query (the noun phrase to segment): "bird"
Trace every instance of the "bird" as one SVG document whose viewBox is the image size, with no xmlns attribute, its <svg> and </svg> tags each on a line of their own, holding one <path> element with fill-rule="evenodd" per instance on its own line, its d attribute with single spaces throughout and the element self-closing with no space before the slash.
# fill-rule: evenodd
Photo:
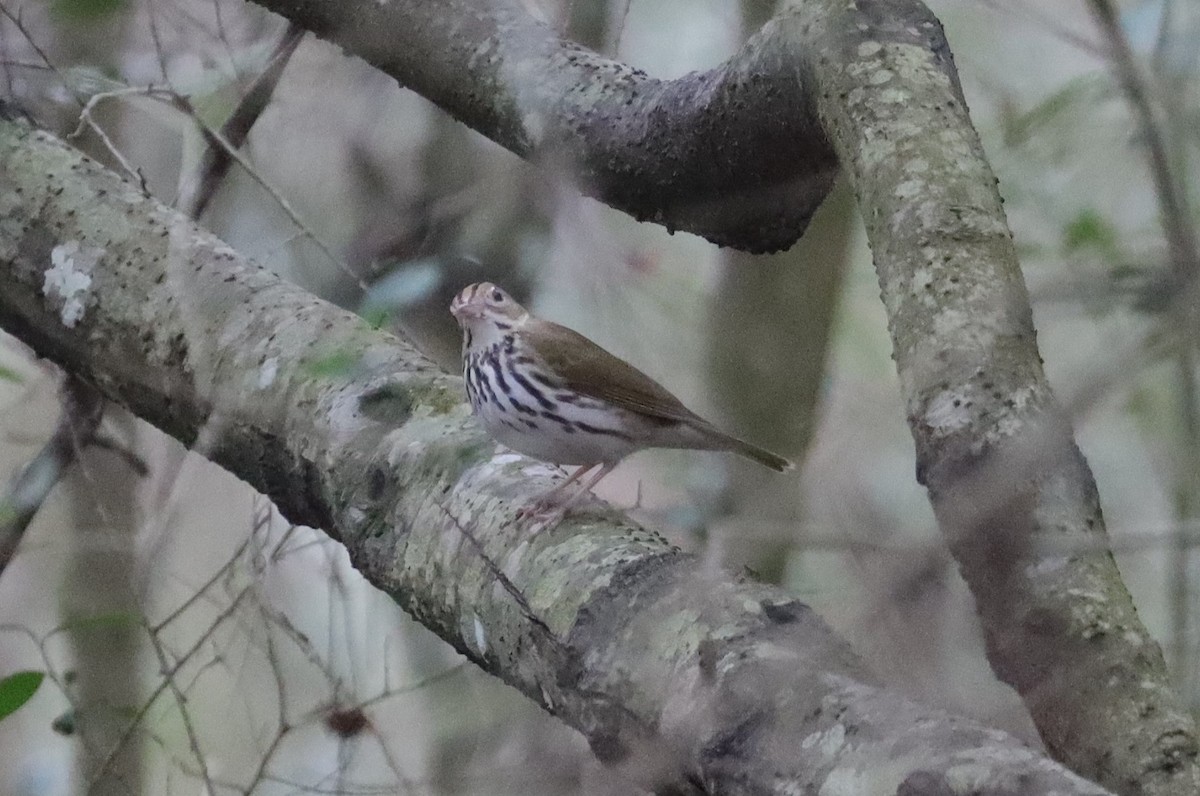
<svg viewBox="0 0 1200 796">
<path fill-rule="evenodd" d="M 492 437 L 510 449 L 542 461 L 576 468 L 568 477 L 518 514 L 562 516 L 580 497 L 588 493 L 628 455 L 647 448 L 672 448 L 734 452 L 779 473 L 794 468 L 788 459 L 722 431 L 686 407 L 676 396 L 650 377 L 576 331 L 532 315 L 501 288 L 487 281 L 465 286 L 452 301 L 449 309 L 463 331 L 462 362 L 466 393 L 475 416 Z M 573 496 L 559 501 L 561 493 L 588 474 Z"/>
</svg>

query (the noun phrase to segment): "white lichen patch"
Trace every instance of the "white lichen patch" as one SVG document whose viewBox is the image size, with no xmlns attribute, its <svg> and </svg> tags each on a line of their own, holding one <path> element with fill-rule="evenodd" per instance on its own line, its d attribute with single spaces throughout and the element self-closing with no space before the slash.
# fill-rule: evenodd
<svg viewBox="0 0 1200 796">
<path fill-rule="evenodd" d="M 869 57 L 881 51 L 883 48 L 882 44 L 877 41 L 867 41 L 860 43 L 857 49 L 857 54 L 861 57 Z"/>
<path fill-rule="evenodd" d="M 474 637 L 477 649 L 481 654 L 485 654 L 487 650 L 487 639 L 484 627 L 478 615 L 472 614 Z"/>
<path fill-rule="evenodd" d="M 801 743 L 802 749 L 809 749 L 816 748 L 824 759 L 830 759 L 840 751 L 845 744 L 846 732 L 845 726 L 839 723 L 827 730 L 815 732 L 804 738 Z"/>
<path fill-rule="evenodd" d="M 242 256 L 234 249 L 223 242 L 218 241 L 212 248 L 212 253 L 214 257 L 242 259 Z"/>
<path fill-rule="evenodd" d="M 1067 556 L 1050 556 L 1039 559 L 1025 568 L 1025 574 L 1031 578 L 1036 578 L 1041 576 L 1053 574 L 1061 570 L 1067 566 L 1070 560 Z"/>
<path fill-rule="evenodd" d="M 522 122 L 530 140 L 536 142 L 541 142 L 544 138 L 546 134 L 547 123 L 545 114 L 539 111 L 533 111 L 523 115 Z"/>
<path fill-rule="evenodd" d="M 270 357 L 262 363 L 258 371 L 258 378 L 257 383 L 258 389 L 262 390 L 268 388 L 274 383 L 278 370 L 278 357 Z"/>
<path fill-rule="evenodd" d="M 960 392 L 953 390 L 947 390 L 939 393 L 930 402 L 924 418 L 925 424 L 934 431 L 940 434 L 946 434 L 968 426 L 971 421 L 971 415 L 964 397 Z"/>
<path fill-rule="evenodd" d="M 871 779 L 866 772 L 856 768 L 848 767 L 839 767 L 830 771 L 818 792 L 818 796 L 859 796 L 870 792 Z"/>
<path fill-rule="evenodd" d="M 997 437 L 1002 438 L 1010 437 L 1018 433 L 1027 427 L 1027 410 L 1034 402 L 1039 392 L 1036 386 L 1032 385 L 1010 393 L 1007 397 L 1004 415 L 998 419 L 995 425 L 995 433 Z"/>
<path fill-rule="evenodd" d="M 911 179 L 901 182 L 894 191 L 895 196 L 902 199 L 907 199 L 919 195 L 925 187 L 925 181 L 917 179 Z"/>
<path fill-rule="evenodd" d="M 895 76 L 895 73 L 889 69 L 883 68 L 885 69 L 880 69 L 871 74 L 869 81 L 871 85 L 880 85 L 889 81 Z"/>
<path fill-rule="evenodd" d="M 51 252 L 51 267 L 44 274 L 42 292 L 47 298 L 61 302 L 60 319 L 65 326 L 72 328 L 83 318 L 92 285 L 92 270 L 104 254 L 103 249 L 83 248 L 78 241 L 68 241 L 53 248 Z"/>
<path fill-rule="evenodd" d="M 495 468 L 499 468 L 509 464 L 516 463 L 522 461 L 523 457 L 519 454 L 502 449 L 489 460 L 489 464 Z"/>
</svg>

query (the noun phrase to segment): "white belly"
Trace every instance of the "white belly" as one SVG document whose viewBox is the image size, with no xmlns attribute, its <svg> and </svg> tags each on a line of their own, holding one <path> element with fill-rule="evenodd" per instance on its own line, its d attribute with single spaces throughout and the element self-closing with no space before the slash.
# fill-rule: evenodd
<svg viewBox="0 0 1200 796">
<path fill-rule="evenodd" d="M 615 427 L 615 419 L 612 413 L 585 406 L 561 406 L 549 414 L 562 418 L 563 422 L 547 417 L 540 408 L 537 415 L 527 415 L 510 410 L 502 411 L 490 402 L 482 402 L 475 406 L 476 415 L 490 434 L 501 443 L 516 451 L 540 460 L 567 465 L 592 464 L 602 462 L 617 462 L 642 447 Z"/>
<path fill-rule="evenodd" d="M 464 359 L 464 377 L 474 412 L 490 435 L 513 450 L 544 461 L 566 465 L 616 463 L 633 452 L 649 447 L 706 447 L 678 424 L 655 421 L 633 413 L 614 409 L 604 402 L 545 384 L 513 373 L 505 341 L 488 349 L 468 351 Z"/>
</svg>

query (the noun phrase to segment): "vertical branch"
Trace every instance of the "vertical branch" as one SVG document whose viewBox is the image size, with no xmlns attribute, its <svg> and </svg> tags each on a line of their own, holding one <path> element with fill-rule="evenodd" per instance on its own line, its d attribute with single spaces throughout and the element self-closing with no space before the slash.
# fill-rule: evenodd
<svg viewBox="0 0 1200 796">
<path fill-rule="evenodd" d="M 800 463 L 815 430 L 816 412 L 833 319 L 846 266 L 854 221 L 852 198 L 844 186 L 831 192 L 803 238 L 784 253 L 758 256 L 732 250 L 723 251 L 720 282 L 710 308 L 708 375 L 717 408 L 739 434 L 769 445 Z M 735 459 L 729 461 L 729 477 L 716 508 L 723 513 L 736 514 L 756 505 L 760 515 L 795 516 L 802 512 L 794 479 L 780 479 L 764 483 L 754 465 Z M 748 564 L 762 579 L 780 583 L 794 539 L 774 537 L 748 541 Z M 754 34 L 770 19 L 776 8 L 776 0 L 741 0 L 743 34 Z"/>
<path fill-rule="evenodd" d="M 139 525 L 136 475 L 108 451 L 89 445 L 76 450 L 79 465 L 64 473 L 63 490 L 68 508 L 67 526 L 61 529 L 64 541 L 69 540 L 59 608 L 70 628 L 68 637 L 77 677 L 75 685 L 78 748 L 75 763 L 79 779 L 89 783 L 88 793 L 97 795 L 138 793 L 143 785 L 143 751 L 140 736 L 122 744 L 106 774 L 97 775 L 97 766 L 124 735 L 131 721 L 124 709 L 136 703 L 140 689 L 139 669 L 140 637 L 133 622 L 96 623 L 80 622 L 96 615 L 127 616 L 137 611 L 137 564 L 133 549 Z M 115 70 L 134 15 L 127 7 L 87 20 L 59 15 L 50 52 L 60 67 L 82 65 Z M 92 125 L 84 127 L 74 144 L 102 162 L 116 164 L 122 158 L 110 144 L 120 141 L 125 113 L 122 104 L 110 103 L 90 110 Z M 118 448 L 131 449 L 136 419 L 125 410 L 99 407 L 96 420 L 102 412 Z M 64 117 L 61 122 L 68 130 L 78 119 Z"/>
<path fill-rule="evenodd" d="M 130 710 L 140 699 L 139 661 L 141 646 L 140 626 L 131 618 L 138 610 L 138 564 L 135 550 L 137 531 L 141 526 L 136 474 L 115 461 L 111 452 L 90 445 L 79 452 L 79 465 L 66 475 L 63 484 L 69 507 L 70 558 L 64 576 L 65 585 L 60 608 L 67 624 L 77 675 L 77 733 L 82 745 L 78 762 L 83 781 L 91 783 L 88 793 L 97 795 L 138 793 L 142 783 L 142 747 L 132 736 L 115 752 L 107 774 L 97 775 L 97 766 L 127 734 Z M 106 423 L 119 444 L 128 449 L 136 443 L 136 419 L 126 411 L 108 411 Z M 96 617 L 111 617 L 117 621 L 91 622 Z"/>
<path fill-rule="evenodd" d="M 805 236 L 787 252 L 773 255 L 754 255 L 731 251 L 724 254 L 720 281 L 710 309 L 709 375 L 717 408 L 739 434 L 772 447 L 797 461 L 801 460 L 815 430 L 820 393 L 834 317 L 848 260 L 849 248 L 856 221 L 852 194 L 843 185 L 836 189 L 817 214 Z M 730 459 L 730 481 L 722 502 L 731 514 L 758 506 L 776 515 L 795 516 L 801 512 L 795 479 L 773 479 L 766 484 L 753 464 Z M 761 578 L 778 583 L 794 539 L 762 539 L 747 562 Z"/>
</svg>

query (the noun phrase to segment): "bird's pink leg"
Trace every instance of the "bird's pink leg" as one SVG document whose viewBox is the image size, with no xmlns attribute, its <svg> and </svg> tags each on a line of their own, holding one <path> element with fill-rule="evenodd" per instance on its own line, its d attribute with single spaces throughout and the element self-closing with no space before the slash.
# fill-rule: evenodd
<svg viewBox="0 0 1200 796">
<path fill-rule="evenodd" d="M 605 463 L 602 467 L 567 500 L 559 508 L 560 515 L 563 514 L 583 496 L 587 494 L 606 476 L 616 467 L 616 463 Z"/>
<path fill-rule="evenodd" d="M 587 472 L 596 467 L 598 463 L 593 463 L 579 466 L 569 477 L 537 498 L 532 505 L 519 509 L 517 513 L 518 518 L 546 513 L 549 509 L 555 508 L 556 503 L 551 499 L 576 481 Z"/>
<path fill-rule="evenodd" d="M 556 506 L 552 506 L 547 513 L 537 512 L 545 520 L 544 524 L 539 528 L 543 531 L 552 528 L 563 518 L 568 510 L 584 496 L 590 493 L 595 486 L 616 467 L 616 463 L 604 463 L 601 468 L 576 490 L 567 500 Z M 583 474 L 577 471 L 576 476 Z M 593 465 L 585 469 L 591 469 Z"/>
</svg>

